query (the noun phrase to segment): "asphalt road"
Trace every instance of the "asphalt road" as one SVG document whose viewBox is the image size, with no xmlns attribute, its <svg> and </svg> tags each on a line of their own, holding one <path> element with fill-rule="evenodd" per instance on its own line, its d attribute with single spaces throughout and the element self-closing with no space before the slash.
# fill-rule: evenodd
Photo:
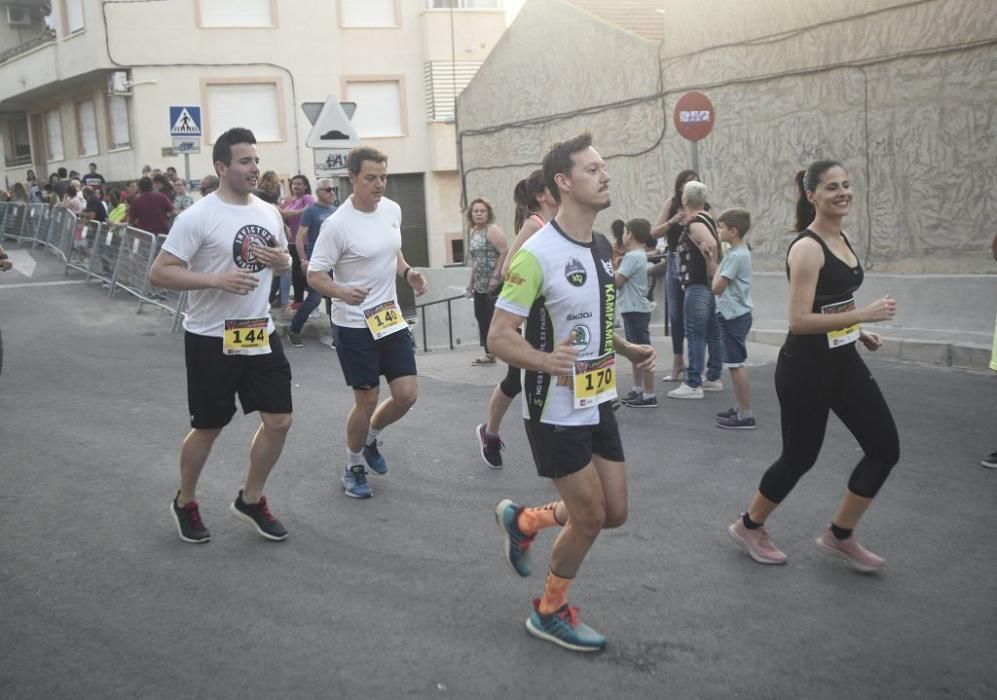
<svg viewBox="0 0 997 700">
<path fill-rule="evenodd" d="M 716 430 L 711 415 L 729 404 L 731 393 L 620 414 L 630 480 L 630 519 L 623 528 L 601 535 L 571 592 L 585 620 L 609 637 L 608 649 L 595 655 L 576 655 L 528 637 L 523 625 L 543 578 L 518 579 L 502 560 L 492 507 L 502 496 L 533 504 L 553 497 L 551 485 L 535 476 L 520 421 L 511 415 L 504 428 L 506 468 L 495 472 L 483 466 L 473 435 L 498 370 L 470 368 L 468 352 L 419 357 L 425 372 L 414 412 L 382 434 L 390 475 L 374 480 L 375 497 L 367 502 L 344 498 L 338 480 L 344 454 L 343 422 L 351 400 L 333 351 L 314 342 L 290 353 L 294 376 L 295 425 L 267 490 L 272 509 L 291 531 L 286 543 L 268 543 L 226 512 L 242 480 L 256 418 L 238 415 L 219 440 L 200 483 L 199 500 L 214 541 L 198 547 L 179 541 L 167 508 L 177 486 L 178 444 L 188 428 L 182 344 L 164 316 L 81 284 L 43 284 L 65 280 L 51 259 L 37 252 L 35 276 L 0 275 L 0 317 L 5 357 L 0 389 L 0 692 L 3 698 L 171 697 L 256 698 L 505 698 L 525 695 L 570 698 L 997 698 L 997 546 L 994 538 L 997 473 L 980 467 L 979 458 L 997 448 L 997 378 L 982 373 L 870 360 L 902 432 L 902 459 L 857 533 L 864 543 L 889 561 L 881 575 L 862 575 L 816 551 L 812 540 L 825 528 L 860 452 L 848 432 L 833 418 L 820 461 L 768 523 L 774 539 L 791 557 L 785 568 L 756 565 L 728 539 L 725 528 L 744 507 L 780 444 L 770 351 L 751 372 L 760 430 L 745 433 Z M 535 546 L 535 569 L 542 573 L 553 538 L 545 532 Z"/>
</svg>

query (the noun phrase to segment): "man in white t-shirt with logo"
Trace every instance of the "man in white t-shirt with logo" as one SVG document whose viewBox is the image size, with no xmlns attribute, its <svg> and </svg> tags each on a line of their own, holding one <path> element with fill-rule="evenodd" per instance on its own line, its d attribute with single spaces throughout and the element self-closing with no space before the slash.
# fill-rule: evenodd
<svg viewBox="0 0 997 700">
<path fill-rule="evenodd" d="M 387 182 L 387 157 L 372 147 L 359 147 L 350 152 L 347 166 L 354 193 L 322 225 L 308 264 L 308 286 L 331 298 L 334 339 L 345 380 L 353 390 L 355 402 L 347 421 L 347 465 L 342 479 L 345 495 L 361 499 L 372 496 L 365 465 L 383 476 L 388 467 L 379 450 L 377 437 L 383 429 L 401 418 L 414 405 L 417 395 L 416 365 L 411 333 L 398 305 L 395 278 L 400 275 L 419 296 L 429 288 L 422 274 L 408 265 L 401 251 L 401 211 L 399 205 L 383 196 Z M 378 405 L 380 375 L 385 376 L 391 395 Z"/>
<path fill-rule="evenodd" d="M 259 411 L 262 422 L 252 441 L 248 476 L 230 510 L 268 540 L 283 541 L 288 531 L 270 512 L 262 489 L 279 456 L 292 421 L 291 372 L 270 316 L 268 296 L 273 275 L 286 273 L 292 265 L 280 215 L 272 206 L 253 196 L 260 172 L 255 136 L 248 129 L 234 128 L 221 135 L 214 144 L 212 155 L 220 188 L 197 202 L 178 216 L 149 274 L 152 286 L 189 291 L 189 301 L 184 325 L 189 409 L 192 429 L 183 442 L 180 455 L 181 487 L 170 508 L 182 541 L 204 544 L 211 536 L 201 519 L 195 495 L 196 484 L 216 438 L 235 415 L 237 394 L 244 413 Z"/>
</svg>

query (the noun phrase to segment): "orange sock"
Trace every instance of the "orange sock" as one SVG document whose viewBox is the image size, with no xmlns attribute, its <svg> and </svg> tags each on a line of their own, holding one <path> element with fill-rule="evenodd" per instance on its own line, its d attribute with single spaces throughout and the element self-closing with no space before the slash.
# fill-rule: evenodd
<svg viewBox="0 0 997 700">
<path fill-rule="evenodd" d="M 573 579 L 560 577 L 549 569 L 543 593 L 538 608 L 540 614 L 548 615 L 562 608 L 567 602 L 567 593 Z"/>
<path fill-rule="evenodd" d="M 562 524 L 557 522 L 555 515 L 557 502 L 553 502 L 542 506 L 525 508 L 520 513 L 516 521 L 517 526 L 522 533 L 528 536 L 534 535 L 541 529 Z"/>
</svg>

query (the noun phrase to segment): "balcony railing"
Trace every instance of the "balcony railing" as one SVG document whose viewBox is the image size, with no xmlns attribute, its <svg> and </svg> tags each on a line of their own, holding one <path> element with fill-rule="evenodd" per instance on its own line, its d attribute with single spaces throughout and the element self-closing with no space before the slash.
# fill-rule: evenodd
<svg viewBox="0 0 997 700">
<path fill-rule="evenodd" d="M 42 33 L 17 46 L 0 52 L 0 65 L 39 46 L 55 41 L 56 37 L 55 29 L 47 28 Z"/>
</svg>

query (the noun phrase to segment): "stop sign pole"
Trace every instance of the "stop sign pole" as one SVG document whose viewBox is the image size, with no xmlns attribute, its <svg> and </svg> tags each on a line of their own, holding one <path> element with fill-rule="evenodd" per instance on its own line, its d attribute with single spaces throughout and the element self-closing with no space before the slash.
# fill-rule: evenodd
<svg viewBox="0 0 997 700">
<path fill-rule="evenodd" d="M 673 112 L 673 121 L 677 131 L 681 136 L 691 142 L 691 168 L 700 173 L 699 159 L 698 142 L 710 133 L 715 122 L 715 110 L 709 98 L 702 93 L 693 91 L 683 94 L 676 103 Z"/>
</svg>

